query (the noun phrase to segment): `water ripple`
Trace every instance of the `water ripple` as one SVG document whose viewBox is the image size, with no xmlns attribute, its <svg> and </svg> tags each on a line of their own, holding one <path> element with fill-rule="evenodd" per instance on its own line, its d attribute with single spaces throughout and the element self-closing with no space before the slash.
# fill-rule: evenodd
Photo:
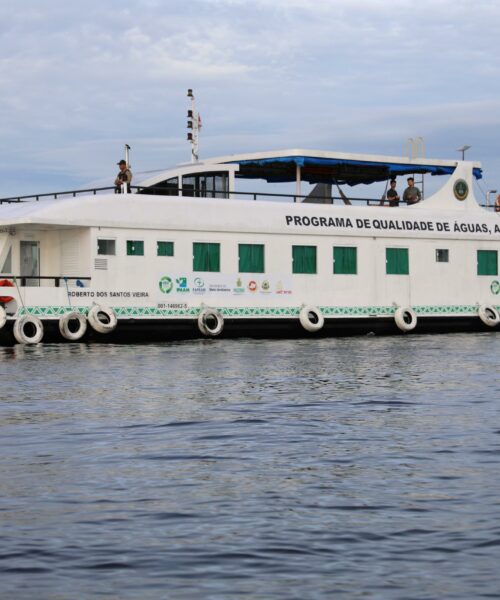
<svg viewBox="0 0 500 600">
<path fill-rule="evenodd" d="M 0 349 L 1 400 L 0 405 L 0 590 L 2 598 L 49 600 L 56 598 L 187 599 L 249 598 L 253 600 L 286 599 L 456 599 L 497 598 L 500 587 L 500 482 L 500 427 L 499 335 L 494 333 L 467 335 L 281 340 L 211 340 L 137 346 L 68 344 Z"/>
</svg>

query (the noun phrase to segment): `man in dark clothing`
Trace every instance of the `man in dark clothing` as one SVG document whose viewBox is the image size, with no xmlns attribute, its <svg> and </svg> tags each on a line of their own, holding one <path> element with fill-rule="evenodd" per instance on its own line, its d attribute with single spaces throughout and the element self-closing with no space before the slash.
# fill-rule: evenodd
<svg viewBox="0 0 500 600">
<path fill-rule="evenodd" d="M 114 183 L 116 187 L 115 188 L 115 193 L 122 193 L 122 184 L 127 182 L 127 191 L 129 192 L 131 191 L 130 184 L 132 180 L 132 175 L 131 171 L 128 167 L 126 161 L 122 159 L 117 163 L 120 170 L 116 178 Z"/>
<path fill-rule="evenodd" d="M 399 206 L 399 204 L 400 198 L 396 189 L 396 181 L 395 179 L 391 179 L 390 184 L 390 188 L 387 192 L 386 196 L 390 207 L 395 207 Z"/>
</svg>

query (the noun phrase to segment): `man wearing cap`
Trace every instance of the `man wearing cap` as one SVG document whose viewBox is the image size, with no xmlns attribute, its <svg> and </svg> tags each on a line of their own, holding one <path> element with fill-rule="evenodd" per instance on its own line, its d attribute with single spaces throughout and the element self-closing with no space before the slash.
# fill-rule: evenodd
<svg viewBox="0 0 500 600">
<path fill-rule="evenodd" d="M 403 201 L 410 205 L 418 203 L 421 199 L 421 193 L 419 189 L 414 186 L 414 178 L 412 177 L 407 178 L 408 186 L 405 190 L 403 196 Z"/>
<path fill-rule="evenodd" d="M 115 188 L 115 193 L 122 193 L 122 184 L 126 182 L 127 184 L 127 191 L 129 192 L 131 191 L 130 184 L 132 180 L 132 175 L 131 171 L 127 166 L 126 161 L 122 159 L 117 163 L 120 170 L 114 182 Z"/>
</svg>

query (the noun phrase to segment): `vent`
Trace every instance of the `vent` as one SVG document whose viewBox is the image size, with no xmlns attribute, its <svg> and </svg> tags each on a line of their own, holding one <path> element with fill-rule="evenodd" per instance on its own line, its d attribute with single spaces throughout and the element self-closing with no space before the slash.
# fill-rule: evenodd
<svg viewBox="0 0 500 600">
<path fill-rule="evenodd" d="M 95 262 L 94 267 L 97 270 L 107 270 L 108 268 L 108 260 L 105 258 L 95 258 Z"/>
</svg>

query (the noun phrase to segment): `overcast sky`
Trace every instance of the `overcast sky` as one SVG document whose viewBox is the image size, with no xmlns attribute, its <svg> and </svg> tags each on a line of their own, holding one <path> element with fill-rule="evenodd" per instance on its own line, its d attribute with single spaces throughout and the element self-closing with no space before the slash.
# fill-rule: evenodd
<svg viewBox="0 0 500 600">
<path fill-rule="evenodd" d="M 404 155 L 406 138 L 423 136 L 427 158 L 458 158 L 457 147 L 471 144 L 467 157 L 484 163 L 483 189 L 500 188 L 500 0 L 485 0 L 89 0 L 80 2 L 72 0 L 0 0 L 0 196 L 75 188 L 95 179 L 114 179 L 124 143 L 130 143 L 134 172 L 165 167 L 190 159 L 186 133 L 187 87 L 193 87 L 203 122 L 200 157 L 252 151 L 303 148 Z"/>
</svg>

